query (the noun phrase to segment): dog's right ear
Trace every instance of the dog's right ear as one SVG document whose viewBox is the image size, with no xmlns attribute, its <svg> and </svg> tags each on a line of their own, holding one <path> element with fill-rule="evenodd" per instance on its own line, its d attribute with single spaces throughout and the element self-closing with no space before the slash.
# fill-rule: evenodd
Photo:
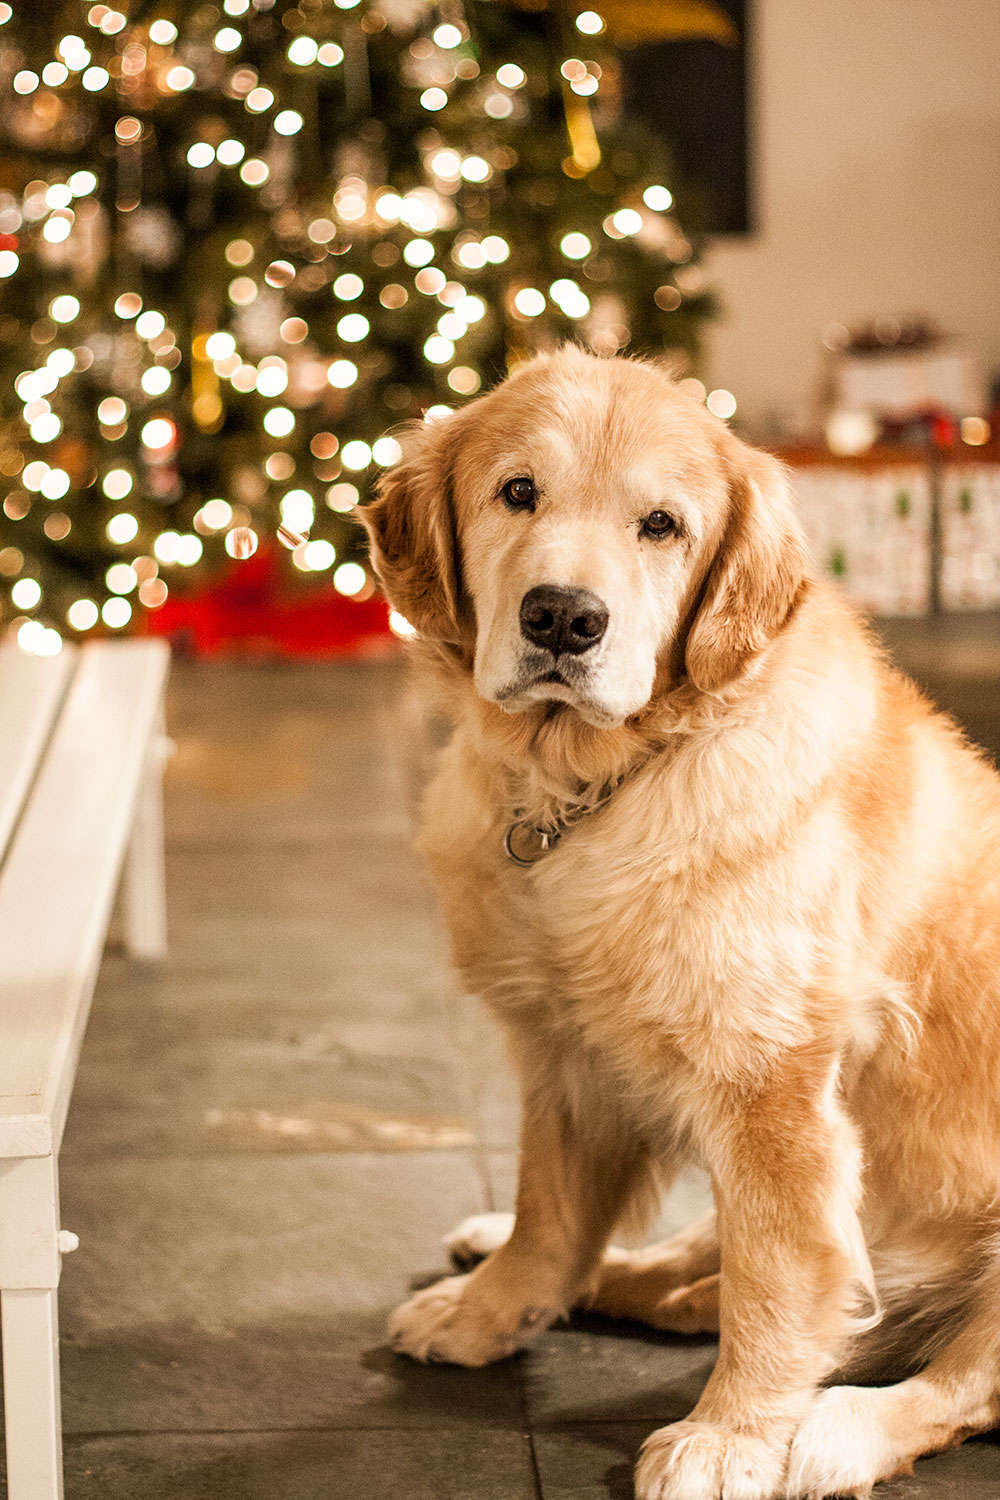
<svg viewBox="0 0 1000 1500">
<path fill-rule="evenodd" d="M 458 545 L 451 493 L 451 479 L 444 430 L 451 419 L 420 423 L 405 439 L 404 458 L 380 478 L 377 500 L 356 513 L 369 534 L 372 565 L 393 607 L 399 611 L 421 636 L 455 644 L 460 642 L 459 606 L 460 594 Z"/>
</svg>

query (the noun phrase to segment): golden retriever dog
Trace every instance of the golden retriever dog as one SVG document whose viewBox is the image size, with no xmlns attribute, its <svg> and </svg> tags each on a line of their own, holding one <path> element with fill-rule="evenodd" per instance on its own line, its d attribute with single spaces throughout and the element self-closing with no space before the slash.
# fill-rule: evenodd
<svg viewBox="0 0 1000 1500">
<path fill-rule="evenodd" d="M 455 729 L 427 794 L 423 838 L 462 977 L 500 1019 L 518 1069 L 523 1102 L 519 1187 L 512 1231 L 475 1269 L 422 1290 L 392 1315 L 391 1343 L 414 1358 L 476 1366 L 511 1355 L 575 1306 L 675 1330 L 719 1328 L 720 1356 L 695 1410 L 646 1440 L 635 1478 L 640 1500 L 764 1500 L 857 1493 L 1000 1419 L 1000 781 L 949 721 L 888 665 L 849 606 L 811 570 L 781 468 L 695 404 L 655 365 L 564 350 L 537 359 L 455 414 L 419 424 L 365 516 L 375 567 L 393 605 L 407 617 Z M 608 1240 L 690 1158 L 710 1172 L 716 1212 L 666 1243 L 629 1253 Z"/>
</svg>

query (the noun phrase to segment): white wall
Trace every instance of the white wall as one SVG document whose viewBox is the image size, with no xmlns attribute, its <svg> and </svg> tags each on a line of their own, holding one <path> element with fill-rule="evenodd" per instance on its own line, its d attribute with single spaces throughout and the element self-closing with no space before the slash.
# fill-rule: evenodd
<svg viewBox="0 0 1000 1500">
<path fill-rule="evenodd" d="M 812 402 L 819 370 L 819 333 L 824 324 L 917 312 L 931 316 L 975 350 L 989 375 L 1000 371 L 1000 2 L 989 0 L 756 0 L 752 70 L 757 231 L 750 236 L 717 238 L 705 261 L 726 310 L 707 336 L 707 373 L 712 383 L 734 391 L 744 420 L 758 426 L 772 412 L 790 413 Z"/>
</svg>

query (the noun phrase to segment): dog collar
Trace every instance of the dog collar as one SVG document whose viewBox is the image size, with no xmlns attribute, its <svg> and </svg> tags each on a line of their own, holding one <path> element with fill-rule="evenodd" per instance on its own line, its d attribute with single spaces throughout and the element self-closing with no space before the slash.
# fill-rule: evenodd
<svg viewBox="0 0 1000 1500">
<path fill-rule="evenodd" d="M 503 836 L 503 848 L 508 860 L 522 868 L 529 868 L 538 862 L 559 843 L 565 833 L 581 820 L 605 806 L 619 788 L 645 766 L 651 756 L 647 756 L 626 772 L 605 784 L 597 798 L 591 802 L 579 803 L 546 823 L 538 824 L 522 816 L 522 809 L 515 810 L 514 819 L 507 827 Z"/>
</svg>

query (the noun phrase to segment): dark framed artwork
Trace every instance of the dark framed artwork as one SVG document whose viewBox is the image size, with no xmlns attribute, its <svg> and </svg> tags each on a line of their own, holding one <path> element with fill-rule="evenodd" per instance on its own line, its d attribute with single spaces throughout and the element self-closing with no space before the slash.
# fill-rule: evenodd
<svg viewBox="0 0 1000 1500">
<path fill-rule="evenodd" d="M 660 0 L 655 9 L 660 34 L 621 48 L 623 104 L 628 115 L 641 120 L 668 144 L 683 182 L 696 193 L 704 216 L 700 228 L 713 233 L 748 233 L 754 226 L 751 178 L 748 79 L 750 0 Z"/>
</svg>

